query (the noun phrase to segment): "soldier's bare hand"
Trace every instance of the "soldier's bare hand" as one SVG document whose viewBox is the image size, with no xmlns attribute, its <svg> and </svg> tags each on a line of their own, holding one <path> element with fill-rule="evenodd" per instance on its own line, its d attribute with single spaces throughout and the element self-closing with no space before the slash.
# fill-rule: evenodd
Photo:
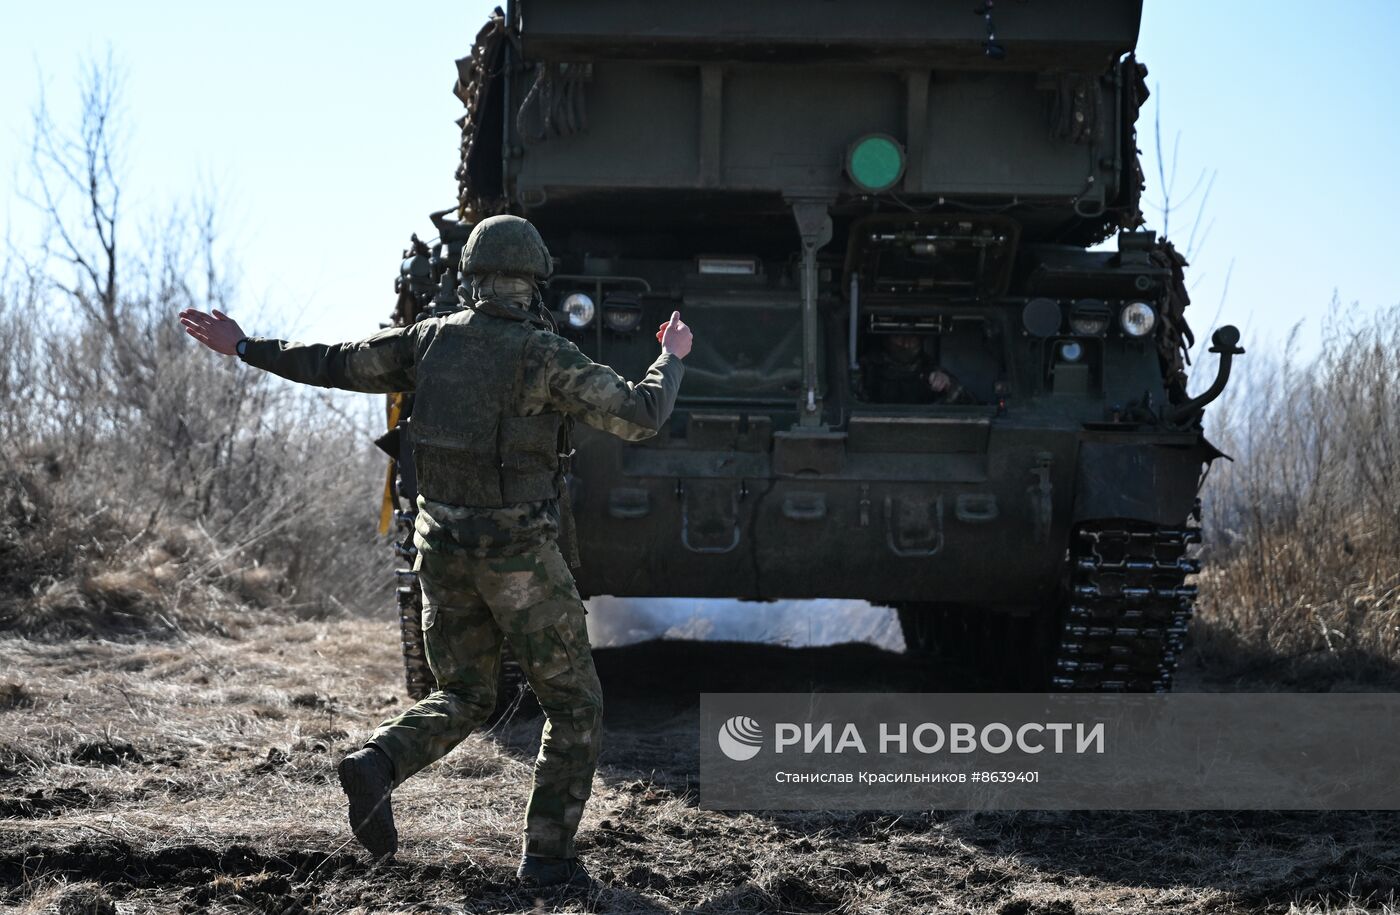
<svg viewBox="0 0 1400 915">
<path fill-rule="evenodd" d="M 950 387 L 951 383 L 951 378 L 948 373 L 941 370 L 936 370 L 931 373 L 928 378 L 931 389 L 936 393 L 942 393 Z"/>
<path fill-rule="evenodd" d="M 693 339 L 691 330 L 681 319 L 679 311 L 675 311 L 668 322 L 662 326 L 658 332 L 658 338 L 663 351 L 674 355 L 682 360 L 691 351 Z"/>
<path fill-rule="evenodd" d="M 180 323 L 189 335 L 210 349 L 225 355 L 235 355 L 237 343 L 247 336 L 236 321 L 216 309 L 210 315 L 195 309 L 187 309 L 179 313 Z"/>
</svg>

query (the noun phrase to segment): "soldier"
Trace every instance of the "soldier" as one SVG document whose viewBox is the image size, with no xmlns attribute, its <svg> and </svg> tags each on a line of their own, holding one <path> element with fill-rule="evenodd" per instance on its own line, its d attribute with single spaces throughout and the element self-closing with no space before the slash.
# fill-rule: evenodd
<svg viewBox="0 0 1400 915">
<path fill-rule="evenodd" d="M 872 401 L 887 403 L 925 404 L 930 403 L 964 405 L 978 403 L 977 399 L 961 385 L 952 373 L 938 366 L 931 365 L 925 350 L 923 338 L 912 334 L 896 334 L 883 337 L 883 349 L 866 356 L 867 390 Z"/>
<path fill-rule="evenodd" d="M 546 715 L 525 821 L 522 859 L 517 875 L 526 887 L 588 887 L 592 882 L 575 854 L 574 837 L 590 790 L 599 749 L 602 696 L 591 655 L 581 599 L 557 543 L 563 479 L 561 427 L 575 419 L 634 442 L 655 435 L 672 410 L 693 336 L 676 311 L 656 334 L 662 350 L 640 383 L 631 384 L 554 332 L 535 285 L 551 273 L 551 256 L 536 229 L 524 219 L 502 214 L 477 223 L 464 247 L 461 268 L 471 283 L 458 291 L 464 310 L 378 333 L 353 344 L 307 345 L 248 336 L 222 312 L 181 311 L 180 321 L 190 335 L 215 351 L 297 382 L 361 392 L 416 392 L 411 425 L 419 494 L 414 539 L 424 603 L 422 624 L 427 658 L 440 688 L 403 713 L 381 724 L 363 748 L 344 758 L 338 770 L 355 836 L 376 859 L 394 854 L 398 843 L 389 796 L 393 788 L 448 752 L 484 722 L 495 706 L 503 639 L 509 643 Z"/>
</svg>

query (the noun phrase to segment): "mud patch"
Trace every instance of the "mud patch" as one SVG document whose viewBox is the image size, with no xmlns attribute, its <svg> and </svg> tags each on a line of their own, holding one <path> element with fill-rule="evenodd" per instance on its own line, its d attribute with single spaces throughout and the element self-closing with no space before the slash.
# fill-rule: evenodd
<svg viewBox="0 0 1400 915">
<path fill-rule="evenodd" d="M 80 742 L 73 747 L 69 755 L 71 761 L 80 765 L 97 766 L 118 766 L 130 763 L 142 763 L 145 759 L 144 755 L 131 743 L 119 740 L 104 739 L 100 740 Z"/>
<path fill-rule="evenodd" d="M 198 845 L 179 845 L 153 850 L 138 848 L 116 838 L 58 846 L 31 845 L 0 851 L 0 884 L 17 888 L 40 877 L 93 881 L 108 887 L 119 887 L 129 890 L 158 889 L 168 896 L 172 891 L 185 901 L 184 909 L 204 907 L 215 900 L 249 902 L 262 911 L 299 912 L 316 894 L 317 884 L 305 881 L 308 876 L 341 877 L 365 871 L 367 867 L 348 854 L 330 855 L 320 851 L 288 850 L 269 854 L 239 843 L 221 849 Z M 303 885 L 294 889 L 293 880 Z"/>
<path fill-rule="evenodd" d="M 229 909 L 295 915 L 306 912 L 346 911 L 360 907 L 371 911 L 419 909 L 472 900 L 486 911 L 530 910 L 531 899 L 519 899 L 509 883 L 490 879 L 480 867 L 387 862 L 372 865 L 351 853 L 294 848 L 261 848 L 239 842 L 222 848 L 188 843 L 156 849 L 139 847 L 117 838 L 58 845 L 33 844 L 0 850 L 0 904 L 19 903 L 57 881 L 83 881 L 138 909 L 195 913 Z"/>
<path fill-rule="evenodd" d="M 797 875 L 781 873 L 765 881 L 761 888 L 780 910 L 786 912 L 817 913 L 829 912 L 847 902 L 846 894 L 837 887 L 825 884 L 820 881 Z"/>
<path fill-rule="evenodd" d="M 647 890 L 664 890 L 670 885 L 670 881 L 665 877 L 649 868 L 642 866 L 638 866 L 630 869 L 623 875 L 622 882 L 631 887 Z"/>
<path fill-rule="evenodd" d="M 35 697 L 23 683 L 15 682 L 0 683 L 0 710 L 28 708 L 35 704 Z"/>
<path fill-rule="evenodd" d="M 1055 900 L 1040 902 L 1024 899 L 1013 899 L 1004 903 L 996 910 L 998 915 L 1077 915 L 1077 910 L 1073 903 L 1067 900 Z"/>
<path fill-rule="evenodd" d="M 39 789 L 20 795 L 0 796 L 0 819 L 34 818 L 56 816 L 67 810 L 100 806 L 107 800 L 103 795 L 92 793 L 81 786 L 68 787 L 52 787 Z"/>
<path fill-rule="evenodd" d="M 35 755 L 18 744 L 5 742 L 0 742 L 0 780 L 5 780 L 18 778 L 38 767 L 42 763 Z"/>
<path fill-rule="evenodd" d="M 289 915 L 294 915 L 307 910 L 294 891 L 292 883 L 288 875 L 265 872 L 244 876 L 218 876 L 209 882 L 193 889 L 187 895 L 188 901 L 204 906 L 216 903 L 243 903 L 260 911 L 275 911 Z"/>
<path fill-rule="evenodd" d="M 67 888 L 62 892 L 57 904 L 58 915 L 117 915 L 118 909 L 115 901 L 99 887 L 91 884 L 79 884 Z"/>
</svg>

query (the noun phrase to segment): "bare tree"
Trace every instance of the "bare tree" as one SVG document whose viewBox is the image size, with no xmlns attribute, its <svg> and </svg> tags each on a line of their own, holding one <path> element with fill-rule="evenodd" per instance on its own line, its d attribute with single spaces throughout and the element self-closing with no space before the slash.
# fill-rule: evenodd
<svg viewBox="0 0 1400 915">
<path fill-rule="evenodd" d="M 1195 260 L 1204 248 L 1214 224 L 1214 216 L 1208 217 L 1208 205 L 1218 172 L 1212 168 L 1202 167 L 1184 194 L 1177 196 L 1176 189 L 1180 175 L 1179 158 L 1181 131 L 1177 130 L 1172 139 L 1169 157 L 1164 151 L 1163 131 L 1161 119 L 1162 101 L 1161 86 L 1153 89 L 1154 107 L 1154 146 L 1157 168 L 1159 201 L 1149 204 L 1160 215 L 1162 236 L 1169 239 L 1172 213 L 1195 203 L 1195 212 L 1184 246 L 1179 249 L 1188 262 Z M 1207 328 L 1217 327 L 1227 298 L 1234 265 L 1233 257 L 1227 268 L 1217 309 Z M 1209 332 L 1198 335 L 1187 356 L 1188 364 L 1196 362 L 1209 337 Z M 1207 275 L 1203 272 L 1193 273 L 1190 285 L 1194 290 Z"/>
<path fill-rule="evenodd" d="M 31 164 L 40 194 L 37 202 L 51 219 L 50 225 L 58 235 L 64 258 L 77 269 L 82 284 L 62 287 L 82 309 L 92 309 L 94 297 L 106 322 L 115 321 L 117 304 L 118 249 L 116 235 L 121 196 L 118 178 L 119 139 L 115 123 L 121 80 L 109 54 L 104 62 L 90 62 L 85 66 L 81 86 L 81 109 L 77 131 L 66 131 L 57 126 L 42 94 L 33 114 Z M 70 192 L 81 194 L 87 217 L 75 225 L 64 204 Z"/>
<path fill-rule="evenodd" d="M 54 118 L 42 93 L 33 113 L 30 164 L 35 190 L 26 198 L 43 212 L 48 230 L 44 247 L 45 256 L 59 258 L 73 268 L 71 281 L 49 276 L 51 285 L 61 292 L 78 316 L 109 337 L 119 374 L 127 380 L 139 369 L 123 333 L 121 286 L 124 266 L 118 234 L 121 225 L 123 132 L 121 126 L 122 75 L 109 52 L 104 58 L 84 64 L 80 82 L 80 109 L 75 128 L 63 129 Z"/>
</svg>

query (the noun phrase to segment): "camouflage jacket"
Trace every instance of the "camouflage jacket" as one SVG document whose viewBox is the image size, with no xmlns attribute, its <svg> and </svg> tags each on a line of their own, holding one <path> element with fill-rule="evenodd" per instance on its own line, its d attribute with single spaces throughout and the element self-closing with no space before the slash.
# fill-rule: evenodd
<svg viewBox="0 0 1400 915">
<path fill-rule="evenodd" d="M 632 442 L 652 437 L 670 417 L 683 373 L 682 360 L 664 352 L 654 361 L 642 381 L 631 384 L 607 366 L 593 362 L 571 342 L 540 327 L 526 344 L 519 415 L 533 415 L 554 410 Z M 418 383 L 415 361 L 421 336 L 435 333 L 440 321 L 430 318 L 405 327 L 390 328 L 359 341 L 328 345 L 291 343 L 277 339 L 249 338 L 242 361 L 298 383 L 369 393 L 411 392 Z M 511 505 L 496 509 L 463 507 L 430 501 L 419 496 L 415 543 L 422 552 L 467 553 L 481 558 L 519 554 L 559 534 L 559 510 L 556 499 Z"/>
</svg>

